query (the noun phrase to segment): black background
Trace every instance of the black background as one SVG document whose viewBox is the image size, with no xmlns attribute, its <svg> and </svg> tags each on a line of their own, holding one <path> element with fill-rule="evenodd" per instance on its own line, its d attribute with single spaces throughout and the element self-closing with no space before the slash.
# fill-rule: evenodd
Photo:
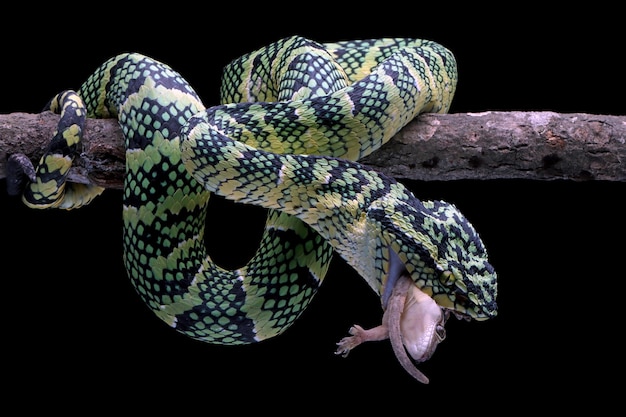
<svg viewBox="0 0 626 417">
<path fill-rule="evenodd" d="M 2 237 L 3 377 L 9 384 L 8 398 L 17 399 L 22 408 L 71 409 L 86 401 L 88 411 L 132 400 L 139 406 L 173 407 L 181 412 L 267 412 L 408 410 L 416 414 L 438 409 L 450 413 L 495 413 L 590 406 L 597 410 L 610 404 L 624 370 L 620 315 L 623 301 L 625 219 L 624 182 L 504 181 L 406 182 L 420 199 L 442 198 L 456 204 L 480 232 L 499 275 L 499 316 L 487 322 L 448 322 L 448 337 L 421 370 L 432 379 L 429 385 L 418 384 L 400 368 L 387 341 L 363 345 L 344 359 L 333 354 L 336 343 L 354 322 L 369 327 L 380 323 L 380 303 L 361 278 L 337 256 L 318 295 L 299 321 L 281 336 L 255 345 L 236 347 L 215 346 L 187 339 L 162 323 L 145 308 L 130 285 L 122 265 L 121 236 L 121 191 L 110 190 L 84 209 L 67 212 L 34 212 L 0 191 Z M 548 13 L 545 4 L 511 3 L 502 9 L 394 3 L 353 6 L 292 3 L 288 6 L 229 2 L 222 11 L 216 4 L 148 3 L 136 8 L 120 2 L 88 12 L 59 5 L 37 6 L 39 18 L 20 8 L 3 15 L 0 113 L 37 112 L 57 91 L 77 87 L 102 61 L 122 51 L 138 51 L 165 62 L 183 74 L 208 105 L 217 104 L 220 70 L 231 59 L 285 36 L 297 34 L 323 42 L 392 36 L 427 38 L 446 45 L 457 57 L 460 79 L 451 112 L 477 112 L 489 110 L 538 110 L 624 115 L 623 22 L 617 21 L 621 14 L 598 3 Z M 213 199 L 208 245 L 215 260 L 228 267 L 240 266 L 253 251 L 263 222 L 261 211 Z"/>
</svg>

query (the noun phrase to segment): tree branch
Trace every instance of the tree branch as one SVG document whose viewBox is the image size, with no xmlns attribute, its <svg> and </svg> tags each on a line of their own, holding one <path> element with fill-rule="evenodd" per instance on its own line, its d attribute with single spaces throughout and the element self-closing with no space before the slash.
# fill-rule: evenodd
<svg viewBox="0 0 626 417">
<path fill-rule="evenodd" d="M 550 112 L 525 112 L 514 111 L 452 114 L 423 114 L 409 124 L 381 149 L 360 161 L 391 176 L 402 179 L 431 180 L 485 179 L 586 180 L 626 181 L 626 125 L 626 116 L 594 115 L 581 113 L 561 114 Z M 121 188 L 124 169 L 124 151 L 121 131 L 115 119 L 87 119 L 83 150 L 70 173 L 70 181 L 92 183 L 109 188 Z M 15 113 L 0 116 L 0 179 L 6 177 L 6 160 L 8 155 L 19 152 L 24 153 L 35 163 L 41 156 L 60 117 L 50 112 L 44 112 L 39 114 Z"/>
</svg>

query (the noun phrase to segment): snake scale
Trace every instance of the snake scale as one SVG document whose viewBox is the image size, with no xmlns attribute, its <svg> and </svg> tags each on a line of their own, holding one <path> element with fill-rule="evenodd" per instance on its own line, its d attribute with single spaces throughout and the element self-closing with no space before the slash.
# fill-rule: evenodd
<svg viewBox="0 0 626 417">
<path fill-rule="evenodd" d="M 451 313 L 460 318 L 483 320 L 496 315 L 496 275 L 478 233 L 454 205 L 443 201 L 421 201 L 399 182 L 356 162 L 377 149 L 421 112 L 447 112 L 457 84 L 456 60 L 450 51 L 436 42 L 418 39 L 392 38 L 321 43 L 297 36 L 285 38 L 235 59 L 223 69 L 220 105 L 206 108 L 190 85 L 168 65 L 137 53 L 123 53 L 104 62 L 76 91 L 67 90 L 54 97 L 46 108 L 63 115 L 50 145 L 36 167 L 16 155 L 11 158 L 14 182 L 18 184 L 28 207 L 72 209 L 88 203 L 104 190 L 96 186 L 66 182 L 67 174 L 80 145 L 85 117 L 117 118 L 125 136 L 126 166 L 123 194 L 123 243 L 125 268 L 139 296 L 161 320 L 193 339 L 228 345 L 253 343 L 281 334 L 303 313 L 322 283 L 334 251 L 353 267 L 380 298 L 384 312 L 381 326 L 366 330 L 355 324 L 335 352 L 344 356 L 363 341 L 390 339 L 400 363 L 416 380 L 429 381 L 413 364 L 428 359 L 445 335 L 445 321 Z M 212 192 L 237 202 L 266 207 L 267 219 L 257 251 L 243 267 L 228 271 L 212 261 L 205 247 L 205 228 L 208 201 Z"/>
</svg>

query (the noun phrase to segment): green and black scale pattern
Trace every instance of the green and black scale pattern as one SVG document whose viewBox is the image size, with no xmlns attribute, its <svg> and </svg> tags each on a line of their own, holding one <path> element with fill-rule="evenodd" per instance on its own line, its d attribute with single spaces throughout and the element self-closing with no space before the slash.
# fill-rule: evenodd
<svg viewBox="0 0 626 417">
<path fill-rule="evenodd" d="M 36 169 L 29 167 L 27 177 L 32 177 L 32 181 L 23 189 L 23 200 L 27 206 L 40 209 L 54 208 L 67 209 L 86 204 L 102 192 L 101 188 L 93 185 L 81 184 L 67 184 L 66 180 L 75 155 L 79 149 L 84 123 L 87 116 L 84 103 L 80 96 L 73 91 L 67 90 L 53 97 L 45 108 L 63 115 L 51 140 Z"/>
<path fill-rule="evenodd" d="M 322 45 L 299 37 L 290 37 L 236 59 L 223 70 L 222 105 L 206 109 L 188 83 L 167 65 L 138 54 L 121 54 L 104 63 L 77 91 L 89 117 L 117 117 L 126 138 L 126 172 L 124 190 L 124 264 L 140 297 L 163 321 L 192 338 L 220 344 L 252 343 L 280 334 L 294 322 L 310 302 L 326 274 L 334 249 L 354 267 L 383 300 L 389 290 L 386 275 L 393 257 L 399 257 L 416 283 L 443 307 L 480 320 L 496 315 L 496 276 L 476 231 L 454 206 L 444 202 L 421 202 L 399 183 L 353 162 L 377 149 L 420 112 L 447 112 L 456 86 L 456 63 L 450 51 L 431 41 L 405 39 L 350 41 Z M 204 248 L 206 208 L 211 191 L 230 199 L 270 208 L 258 251 L 243 268 L 228 271 L 214 264 Z M 76 199 L 72 190 L 82 186 L 68 183 L 57 195 L 61 207 L 70 208 L 83 204 L 103 190 L 91 189 L 88 198 Z M 57 179 L 30 183 L 36 194 L 40 188 L 60 189 Z M 41 158 L 39 171 L 56 171 L 49 161 Z M 27 203 L 37 207 L 37 197 Z"/>
</svg>

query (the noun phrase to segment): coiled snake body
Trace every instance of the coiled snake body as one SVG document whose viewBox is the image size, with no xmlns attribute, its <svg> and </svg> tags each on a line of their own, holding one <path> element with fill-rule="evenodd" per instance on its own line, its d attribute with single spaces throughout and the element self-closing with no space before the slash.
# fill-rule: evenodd
<svg viewBox="0 0 626 417">
<path fill-rule="evenodd" d="M 394 351 L 407 371 L 423 382 L 429 381 L 406 358 L 405 348 L 417 362 L 428 359 L 445 334 L 443 327 L 449 311 L 460 317 L 485 319 L 496 315 L 496 276 L 475 229 L 453 205 L 442 201 L 420 201 L 399 182 L 354 162 L 379 148 L 420 112 L 447 112 L 456 87 L 456 63 L 450 51 L 435 42 L 411 39 L 379 39 L 320 44 L 294 35 L 243 56 L 224 68 L 221 92 L 223 104 L 206 109 L 190 85 L 169 66 L 139 54 L 120 54 L 101 65 L 76 92 L 69 90 L 55 96 L 48 108 L 63 114 L 55 137 L 24 191 L 24 201 L 31 207 L 73 208 L 85 204 L 102 191 L 99 187 L 64 182 L 74 154 L 79 148 L 84 117 L 117 117 L 126 139 L 126 171 L 123 194 L 124 264 L 141 299 L 166 323 L 192 338 L 219 344 L 253 343 L 278 335 L 288 328 L 309 304 L 325 276 L 334 250 L 349 263 L 379 296 L 385 313 L 381 327 L 368 330 L 353 326 L 351 335 L 338 343 L 337 353 L 344 354 L 363 341 L 391 338 Z M 211 193 L 269 209 L 265 228 L 257 251 L 244 267 L 226 271 L 212 261 L 204 246 L 207 202 Z"/>
</svg>

